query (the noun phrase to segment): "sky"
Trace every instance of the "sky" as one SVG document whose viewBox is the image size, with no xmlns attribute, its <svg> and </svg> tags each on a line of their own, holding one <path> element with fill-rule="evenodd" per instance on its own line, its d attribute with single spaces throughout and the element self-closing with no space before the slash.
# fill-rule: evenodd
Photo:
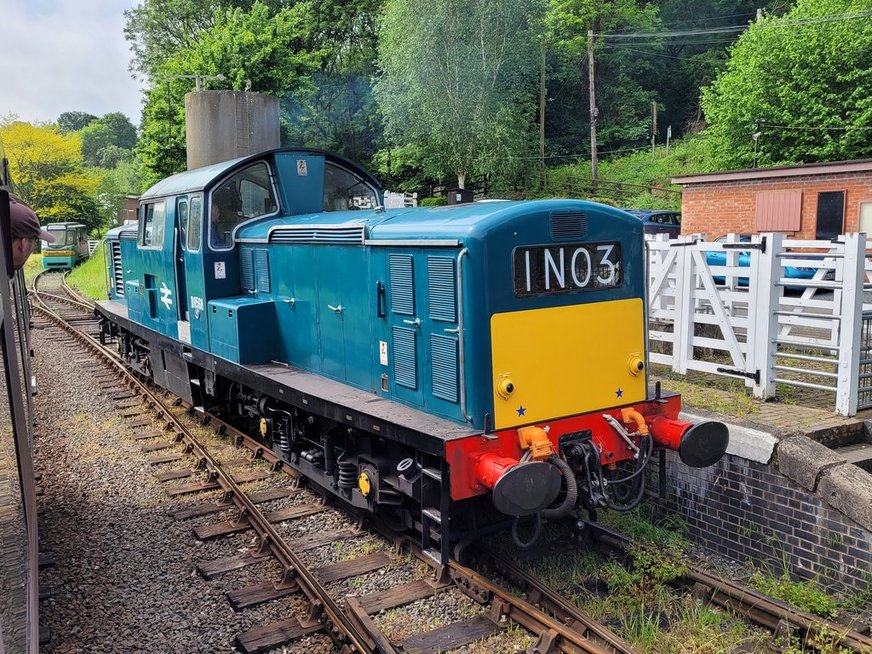
<svg viewBox="0 0 872 654">
<path fill-rule="evenodd" d="M 100 117 L 109 112 L 121 112 L 138 126 L 141 110 L 141 83 L 133 79 L 128 69 L 131 54 L 123 33 L 124 20 L 123 11 L 139 4 L 139 0 L 0 0 L 0 119 L 11 113 L 26 122 L 54 122 L 64 111 L 81 111 Z"/>
</svg>

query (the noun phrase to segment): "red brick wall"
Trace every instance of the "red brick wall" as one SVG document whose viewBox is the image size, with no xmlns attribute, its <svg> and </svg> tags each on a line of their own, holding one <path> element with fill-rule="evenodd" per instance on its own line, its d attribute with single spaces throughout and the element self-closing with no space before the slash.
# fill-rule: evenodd
<svg viewBox="0 0 872 654">
<path fill-rule="evenodd" d="M 125 220 L 134 220 L 137 218 L 136 213 L 139 201 L 137 197 L 125 197 L 123 200 L 121 209 L 119 211 L 117 218 L 117 225 L 123 225 Z"/>
<path fill-rule="evenodd" d="M 811 175 L 783 178 L 688 184 L 684 186 L 682 197 L 682 234 L 703 233 L 709 241 L 725 233 L 755 233 L 756 192 L 766 190 L 801 189 L 803 193 L 802 202 L 801 229 L 796 232 L 785 232 L 789 237 L 813 239 L 815 235 L 817 204 L 817 192 L 846 190 L 843 232 L 858 231 L 860 202 L 872 200 L 872 172 L 822 175 Z"/>
</svg>

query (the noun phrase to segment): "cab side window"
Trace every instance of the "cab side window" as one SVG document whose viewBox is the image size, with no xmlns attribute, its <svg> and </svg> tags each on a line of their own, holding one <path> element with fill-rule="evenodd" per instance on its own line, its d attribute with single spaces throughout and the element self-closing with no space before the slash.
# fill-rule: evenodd
<svg viewBox="0 0 872 654">
<path fill-rule="evenodd" d="M 378 197 L 375 191 L 368 182 L 353 173 L 330 162 L 326 162 L 325 169 L 323 201 L 323 211 L 333 211 L 371 209 L 378 206 Z"/>
<path fill-rule="evenodd" d="M 179 231 L 179 241 L 182 248 L 187 249 L 187 237 L 189 213 L 188 210 L 189 207 L 187 199 L 179 199 L 177 206 L 177 223 Z"/>
<path fill-rule="evenodd" d="M 140 208 L 140 245 L 144 247 L 162 247 L 164 236 L 165 212 L 165 205 L 163 201 L 142 205 Z"/>
<path fill-rule="evenodd" d="M 276 213 L 278 208 L 269 168 L 265 162 L 257 162 L 230 177 L 217 186 L 211 196 L 209 238 L 212 249 L 229 249 L 233 244 L 233 232 L 238 225 L 250 219 Z"/>
<path fill-rule="evenodd" d="M 202 220 L 202 198 L 198 196 L 191 198 L 189 210 L 187 240 L 187 247 L 188 251 L 195 252 L 199 250 L 200 244 L 200 239 Z"/>
</svg>

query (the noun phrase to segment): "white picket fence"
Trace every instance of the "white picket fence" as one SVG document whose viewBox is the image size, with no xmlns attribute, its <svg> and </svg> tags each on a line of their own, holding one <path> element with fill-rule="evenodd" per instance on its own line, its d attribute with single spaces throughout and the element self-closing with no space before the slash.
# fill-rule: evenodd
<svg viewBox="0 0 872 654">
<path fill-rule="evenodd" d="M 384 204 L 385 208 L 393 208 L 416 207 L 418 203 L 417 197 L 417 193 L 409 193 L 385 191 L 384 196 Z"/>
<path fill-rule="evenodd" d="M 792 240 L 777 232 L 753 236 L 751 242 L 741 242 L 733 235 L 725 242 L 706 242 L 699 236 L 684 236 L 670 241 L 662 234 L 646 240 L 649 287 L 649 341 L 652 361 L 670 366 L 673 371 L 684 374 L 691 370 L 742 378 L 757 398 L 774 397 L 777 383 L 834 395 L 834 411 L 847 416 L 872 405 L 872 305 L 864 306 L 864 285 L 871 277 L 866 257 L 866 235 L 849 233 L 833 241 Z M 801 279 L 786 273 L 795 269 L 810 279 Z"/>
</svg>

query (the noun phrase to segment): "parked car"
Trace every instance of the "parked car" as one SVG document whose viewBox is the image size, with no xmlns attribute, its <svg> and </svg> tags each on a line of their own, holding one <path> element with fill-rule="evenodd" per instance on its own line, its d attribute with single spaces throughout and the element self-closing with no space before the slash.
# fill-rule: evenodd
<svg viewBox="0 0 872 654">
<path fill-rule="evenodd" d="M 625 211 L 639 218 L 643 222 L 645 234 L 650 234 L 665 233 L 670 235 L 670 238 L 674 238 L 680 235 L 681 231 L 681 214 L 675 211 L 663 210 L 653 210 L 625 209 Z"/>
<path fill-rule="evenodd" d="M 818 271 L 818 267 L 799 267 L 786 264 L 783 268 L 783 278 L 788 279 L 801 279 L 808 280 L 813 278 Z M 706 262 L 709 267 L 726 266 L 727 251 L 706 251 Z M 737 265 L 746 267 L 750 266 L 750 253 L 746 251 L 739 251 Z M 751 234 L 741 234 L 737 236 L 739 242 L 751 242 Z M 716 284 L 725 284 L 725 276 L 713 275 L 713 279 Z M 741 277 L 737 280 L 740 286 L 748 286 L 748 277 Z M 804 258 L 823 259 L 823 255 L 811 255 L 805 254 L 800 256 Z M 830 280 L 834 278 L 833 270 L 828 270 L 823 279 Z M 805 286 L 785 286 L 789 290 L 804 290 Z M 726 242 L 726 236 L 717 237 L 714 242 Z"/>
</svg>

